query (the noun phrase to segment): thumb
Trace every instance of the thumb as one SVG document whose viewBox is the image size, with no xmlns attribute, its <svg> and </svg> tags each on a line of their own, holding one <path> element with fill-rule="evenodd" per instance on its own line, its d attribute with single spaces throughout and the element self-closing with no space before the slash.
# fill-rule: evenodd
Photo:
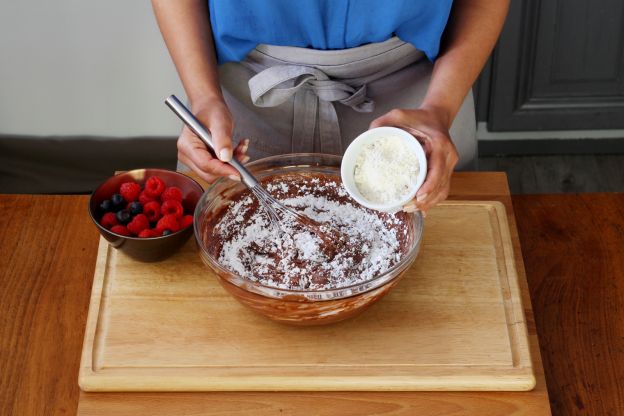
<svg viewBox="0 0 624 416">
<path fill-rule="evenodd" d="M 403 113 L 399 110 L 393 110 L 377 118 L 371 122 L 369 128 L 374 128 L 384 126 L 399 126 L 404 124 L 404 118 Z"/>
</svg>

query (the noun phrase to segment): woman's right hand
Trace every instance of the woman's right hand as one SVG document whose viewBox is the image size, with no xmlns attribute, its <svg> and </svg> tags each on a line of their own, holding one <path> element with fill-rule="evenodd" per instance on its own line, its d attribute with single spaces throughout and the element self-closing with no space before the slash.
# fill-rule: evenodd
<svg viewBox="0 0 624 416">
<path fill-rule="evenodd" d="M 193 113 L 206 128 L 210 131 L 218 158 L 214 158 L 207 149 L 205 144 L 185 125 L 177 142 L 178 160 L 197 173 L 200 178 L 211 183 L 221 176 L 228 176 L 239 181 L 238 171 L 227 163 L 233 156 L 242 163 L 246 163 L 250 159 L 246 154 L 249 143 L 249 139 L 241 140 L 233 151 L 232 148 L 232 140 L 233 124 L 232 117 L 223 99 L 213 99 L 199 105 L 192 105 Z"/>
</svg>

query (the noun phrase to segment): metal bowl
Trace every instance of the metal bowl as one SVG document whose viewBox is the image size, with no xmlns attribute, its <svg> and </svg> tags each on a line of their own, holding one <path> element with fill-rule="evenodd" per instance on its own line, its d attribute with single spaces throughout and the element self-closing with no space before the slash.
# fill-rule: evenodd
<svg viewBox="0 0 624 416">
<path fill-rule="evenodd" d="M 175 186 L 181 189 L 183 196 L 183 205 L 186 212 L 193 212 L 203 192 L 203 188 L 193 179 L 183 174 L 173 171 L 161 169 L 137 169 L 113 176 L 101 184 L 93 193 L 89 201 L 89 214 L 100 233 L 112 246 L 136 260 L 144 262 L 153 262 L 162 260 L 172 255 L 193 235 L 193 225 L 189 226 L 169 235 L 149 238 L 142 238 L 125 236 L 114 233 L 104 227 L 99 223 L 100 215 L 98 208 L 101 202 L 110 198 L 113 194 L 118 192 L 120 185 L 125 182 L 134 181 L 142 185 L 149 176 L 157 176 L 163 180 L 167 186 Z"/>
<path fill-rule="evenodd" d="M 408 221 L 408 245 L 405 250 L 402 260 L 392 268 L 370 280 L 352 286 L 329 290 L 287 290 L 263 285 L 237 275 L 220 265 L 214 247 L 206 237 L 209 233 L 211 220 L 244 189 L 244 185 L 222 177 L 209 187 L 197 205 L 194 218 L 196 239 L 199 247 L 202 260 L 216 275 L 221 285 L 240 302 L 255 311 L 279 322 L 296 325 L 321 325 L 340 321 L 355 316 L 386 294 L 401 278 L 414 261 L 419 251 L 423 228 L 423 221 L 420 213 L 407 215 Z M 247 165 L 248 169 L 260 179 L 272 175 L 284 173 L 293 174 L 298 172 L 330 174 L 340 181 L 340 171 L 341 157 L 321 154 L 288 154 L 261 159 Z"/>
</svg>

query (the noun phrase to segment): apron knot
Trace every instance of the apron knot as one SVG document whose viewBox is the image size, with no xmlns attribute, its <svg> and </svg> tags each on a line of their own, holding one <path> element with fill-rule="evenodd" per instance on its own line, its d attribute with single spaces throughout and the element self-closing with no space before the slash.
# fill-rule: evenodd
<svg viewBox="0 0 624 416">
<path fill-rule="evenodd" d="M 366 84 L 362 85 L 357 89 L 345 83 L 333 80 L 322 71 L 316 68 L 300 65 L 277 65 L 265 69 L 259 72 L 249 80 L 250 96 L 254 105 L 261 107 L 274 107 L 282 104 L 294 96 L 294 117 L 292 137 L 293 152 L 309 151 L 313 142 L 318 117 L 318 125 L 320 141 L 320 149 L 321 153 L 342 154 L 342 141 L 340 135 L 339 121 L 333 103 L 337 101 L 359 112 L 372 112 L 374 108 L 374 102 L 366 96 Z"/>
<path fill-rule="evenodd" d="M 356 111 L 365 113 L 374 111 L 375 104 L 374 101 L 366 96 L 366 92 L 367 86 L 364 84 L 358 88 L 355 92 L 348 97 L 339 101 L 343 104 L 348 106 L 352 108 Z"/>
</svg>

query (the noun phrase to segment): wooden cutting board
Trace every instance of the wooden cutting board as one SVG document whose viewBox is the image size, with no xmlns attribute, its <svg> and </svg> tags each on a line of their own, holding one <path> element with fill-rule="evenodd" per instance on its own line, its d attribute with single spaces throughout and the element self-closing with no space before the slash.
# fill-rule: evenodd
<svg viewBox="0 0 624 416">
<path fill-rule="evenodd" d="M 78 382 L 84 391 L 118 391 L 387 390 L 530 390 L 535 385 L 512 245 L 504 206 L 498 202 L 444 202 L 431 211 L 426 220 L 423 243 L 417 260 L 400 283 L 384 298 L 357 318 L 327 327 L 309 328 L 290 327 L 274 323 L 243 308 L 221 288 L 212 274 L 202 263 L 192 240 L 171 259 L 155 264 L 138 263 L 109 247 L 103 239 L 100 243 Z"/>
</svg>

